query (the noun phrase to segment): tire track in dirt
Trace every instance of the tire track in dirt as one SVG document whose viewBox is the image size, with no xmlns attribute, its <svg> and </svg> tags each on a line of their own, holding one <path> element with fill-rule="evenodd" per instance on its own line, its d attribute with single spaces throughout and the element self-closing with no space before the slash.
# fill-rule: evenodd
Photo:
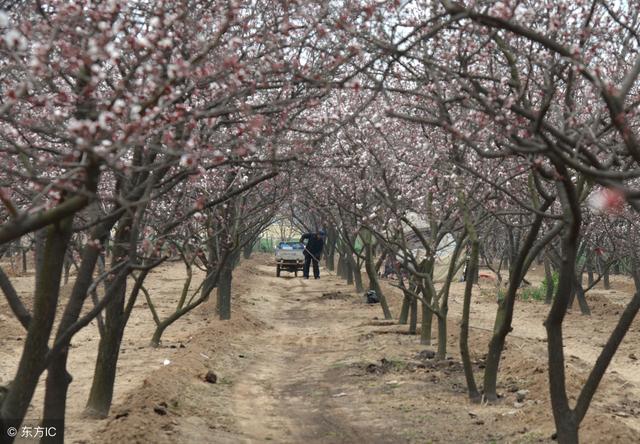
<svg viewBox="0 0 640 444">
<path fill-rule="evenodd" d="M 248 295 L 256 302 L 249 310 L 271 327 L 257 337 L 246 339 L 252 362 L 235 384 L 232 411 L 245 443 L 267 442 L 290 443 L 347 443 L 360 442 L 381 443 L 398 441 L 379 432 L 362 427 L 368 413 L 369 406 L 353 406 L 343 399 L 347 395 L 325 375 L 333 366 L 349 357 L 350 353 L 358 347 L 357 338 L 349 331 L 364 321 L 321 299 L 322 293 L 344 288 L 342 283 L 331 277 L 323 277 L 320 281 L 270 277 L 273 271 L 270 267 L 261 266 L 259 277 Z"/>
</svg>

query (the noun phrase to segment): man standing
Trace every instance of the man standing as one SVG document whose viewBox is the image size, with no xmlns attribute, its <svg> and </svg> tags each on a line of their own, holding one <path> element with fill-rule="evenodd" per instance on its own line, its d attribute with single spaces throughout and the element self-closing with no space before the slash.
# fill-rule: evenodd
<svg viewBox="0 0 640 444">
<path fill-rule="evenodd" d="M 325 234 L 324 230 L 320 230 L 314 233 L 304 233 L 300 239 L 300 243 L 304 243 L 304 240 L 308 240 L 304 251 L 305 260 L 303 268 L 303 275 L 305 279 L 309 279 L 309 272 L 310 264 L 313 263 L 313 272 L 315 280 L 320 278 L 319 267 L 319 261 L 324 244 L 324 238 Z"/>
</svg>

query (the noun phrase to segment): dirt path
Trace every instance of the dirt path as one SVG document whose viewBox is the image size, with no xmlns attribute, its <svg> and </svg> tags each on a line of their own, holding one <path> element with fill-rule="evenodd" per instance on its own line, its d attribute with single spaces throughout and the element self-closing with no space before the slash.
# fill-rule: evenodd
<svg viewBox="0 0 640 444">
<path fill-rule="evenodd" d="M 380 305 L 366 305 L 352 287 L 325 271 L 320 281 L 289 277 L 276 278 L 271 256 L 259 255 L 241 263 L 234 275 L 232 320 L 220 321 L 215 315 L 215 297 L 168 330 L 159 349 L 147 347 L 154 324 L 143 301 L 138 302 L 126 332 L 116 385 L 116 402 L 107 421 L 88 420 L 80 415 L 89 387 L 96 343 L 95 325 L 74 339 L 71 367 L 74 378 L 70 392 L 67 441 L 74 444 L 105 443 L 306 443 L 552 443 L 553 424 L 548 394 L 545 333 L 541 325 L 548 308 L 541 303 L 517 303 L 514 322 L 501 365 L 498 389 L 503 396 L 497 405 L 478 405 L 467 402 L 464 375 L 458 358 L 459 302 L 463 283 L 453 285 L 449 321 L 448 359 L 436 363 L 416 336 L 407 334 L 407 326 L 383 320 Z M 640 365 L 634 357 L 640 342 L 640 325 L 636 320 L 599 391 L 581 429 L 581 443 L 619 443 L 640 442 Z M 587 318 L 571 312 L 565 328 L 568 383 L 574 394 L 583 382 L 628 292 L 620 285 L 608 293 L 595 292 L 590 296 L 594 315 Z M 483 360 L 496 307 L 490 295 L 474 294 L 471 341 L 476 379 L 481 384 Z M 152 275 L 148 285 L 162 313 L 167 314 L 179 295 L 184 272 L 177 264 L 169 264 Z M 22 329 L 1 309 L 0 336 L 5 359 L 0 374 L 2 381 L 11 378 L 19 353 Z M 386 283 L 385 287 L 393 314 L 398 315 L 401 296 Z M 43 394 L 40 387 L 33 401 L 32 415 L 37 415 Z M 20 289 L 28 302 L 29 279 L 19 279 Z M 515 390 L 528 389 L 525 402 L 516 402 Z M 206 381 L 208 371 L 217 374 L 217 384 Z"/>
<path fill-rule="evenodd" d="M 211 316 L 204 327 L 172 358 L 172 364 L 155 371 L 114 412 L 97 441 L 108 443 L 136 442 L 173 443 L 345 443 L 550 443 L 554 428 L 549 402 L 544 335 L 541 324 L 547 309 L 541 304 L 518 304 L 514 333 L 509 337 L 502 362 L 498 388 L 503 397 L 496 405 L 478 405 L 467 402 L 464 376 L 458 356 L 458 283 L 453 287 L 448 344 L 450 357 L 443 361 L 431 360 L 416 336 L 406 334 L 407 326 L 383 320 L 379 305 L 368 305 L 343 281 L 324 272 L 320 281 L 289 277 L 277 278 L 269 256 L 259 256 L 242 264 L 234 276 L 234 310 L 231 321 L 220 321 Z M 582 427 L 581 438 L 584 443 L 627 443 L 640 441 L 636 427 L 640 411 L 635 384 L 619 375 L 608 375 Z M 614 313 L 598 309 L 600 313 L 587 320 L 574 315 L 568 324 L 567 367 L 570 388 L 577 389 L 590 369 L 586 355 L 598 348 L 592 334 L 604 329 Z M 495 306 L 489 297 L 478 296 L 474 302 L 471 344 L 477 381 L 481 383 L 483 360 Z M 401 299 L 399 293 L 386 286 L 393 314 L 397 315 Z M 218 384 L 204 383 L 202 375 L 210 370 L 218 375 Z M 528 389 L 525 402 L 516 402 L 515 390 Z M 212 312 L 212 301 L 197 317 Z M 156 414 L 160 405 L 166 413 Z M 632 334 L 629 347 L 636 343 Z"/>
<path fill-rule="evenodd" d="M 328 379 L 327 374 L 332 368 L 357 355 L 358 347 L 352 332 L 367 319 L 335 308 L 335 302 L 348 295 L 350 289 L 328 276 L 320 280 L 306 280 L 270 277 L 273 273 L 272 267 L 261 266 L 260 270 L 263 274 L 249 294 L 249 299 L 256 303 L 249 310 L 267 324 L 268 328 L 263 334 L 246 340 L 253 359 L 233 391 L 233 410 L 245 443 L 272 441 L 282 443 L 321 442 L 345 443 L 362 442 L 398 442 L 379 431 L 363 428 L 358 424 L 367 413 L 365 406 L 348 405 L 349 414 L 345 414 L 348 401 L 341 399 L 349 396 L 336 382 Z"/>
</svg>

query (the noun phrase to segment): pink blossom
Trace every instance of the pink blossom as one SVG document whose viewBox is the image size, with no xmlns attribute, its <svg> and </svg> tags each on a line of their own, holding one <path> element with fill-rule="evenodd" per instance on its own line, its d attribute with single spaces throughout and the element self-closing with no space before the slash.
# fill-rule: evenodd
<svg viewBox="0 0 640 444">
<path fill-rule="evenodd" d="M 591 195 L 588 200 L 589 206 L 597 212 L 612 214 L 618 214 L 623 210 L 625 202 L 625 195 L 619 190 L 611 188 L 601 188 Z"/>
</svg>

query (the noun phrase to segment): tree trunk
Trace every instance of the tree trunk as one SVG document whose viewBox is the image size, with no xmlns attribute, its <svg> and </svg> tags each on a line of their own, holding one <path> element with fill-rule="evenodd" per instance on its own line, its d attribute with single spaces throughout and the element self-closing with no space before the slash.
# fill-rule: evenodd
<svg viewBox="0 0 640 444">
<path fill-rule="evenodd" d="M 422 313 L 421 336 L 421 344 L 426 345 L 430 345 L 432 342 L 432 327 L 434 314 L 433 310 L 428 306 L 433 304 L 435 298 L 433 292 L 433 286 L 427 286 L 423 288 L 422 294 L 426 303 L 422 303 Z M 430 271 L 426 270 L 422 271 L 426 273 Z"/>
<path fill-rule="evenodd" d="M 447 342 L 447 320 L 446 313 L 436 316 L 438 325 L 438 346 L 436 354 L 436 360 L 443 360 L 446 358 Z"/>
<path fill-rule="evenodd" d="M 372 242 L 372 234 L 365 244 L 365 267 L 369 280 L 369 289 L 375 291 L 380 301 L 384 316 L 388 320 L 393 318 L 391 313 L 385 296 L 382 290 L 378 280 Z"/>
<path fill-rule="evenodd" d="M 544 266 L 546 286 L 545 291 L 545 304 L 551 304 L 552 298 L 553 298 L 554 286 L 553 274 L 551 266 L 551 262 L 546 254 L 544 260 Z"/>
<path fill-rule="evenodd" d="M 476 266 L 472 274 L 473 277 L 472 282 L 472 283 L 477 284 L 479 283 L 479 267 Z"/>
<path fill-rule="evenodd" d="M 57 355 L 47 369 L 47 375 L 43 419 L 44 424 L 56 427 L 56 436 L 47 438 L 46 443 L 64 443 L 66 404 L 68 388 L 73 379 L 66 369 L 66 365 L 68 357 L 68 348 L 66 348 Z"/>
<path fill-rule="evenodd" d="M 248 242 L 243 248 L 243 258 L 246 259 L 250 259 L 253 250 L 254 244 L 255 246 L 255 241 L 251 241 L 253 242 Z"/>
<path fill-rule="evenodd" d="M 352 273 L 353 277 L 353 283 L 356 288 L 356 292 L 360 294 L 364 292 L 364 287 L 363 283 L 362 274 L 357 262 L 352 254 L 348 254 L 347 259 L 349 263 L 349 267 Z"/>
<path fill-rule="evenodd" d="M 121 282 L 115 282 L 109 286 L 109 292 L 114 291 L 114 298 L 107 306 L 104 327 L 104 334 L 100 339 L 95 369 L 91 388 L 85 411 L 89 416 L 97 418 L 105 418 L 108 414 L 112 400 L 116 374 L 116 368 L 124 327 L 123 323 L 126 288 L 126 279 Z M 114 258 L 118 256 L 114 252 Z"/>
<path fill-rule="evenodd" d="M 439 359 L 445 359 L 447 346 L 447 329 L 448 301 L 450 290 L 450 285 L 454 278 L 456 270 L 456 264 L 462 250 L 463 238 L 461 238 L 456 242 L 456 246 L 451 257 L 451 262 L 447 274 L 446 280 L 442 289 L 440 305 L 437 315 L 438 321 L 438 353 Z M 436 301 L 437 297 L 433 283 L 433 271 L 435 260 L 424 261 L 423 271 L 430 277 L 428 289 L 434 295 L 430 298 Z M 470 259 L 467 262 L 467 280 L 473 281 L 474 276 L 477 275 L 477 263 L 475 269 L 470 268 Z"/>
<path fill-rule="evenodd" d="M 493 402 L 497 400 L 497 376 L 500 358 L 504 345 L 506 334 L 498 333 L 506 330 L 507 320 L 507 309 L 503 300 L 499 302 L 493 329 L 493 335 L 490 341 L 488 350 L 484 375 L 484 392 L 487 400 Z"/>
<path fill-rule="evenodd" d="M 232 286 L 233 268 L 231 264 L 225 264 L 220 275 L 217 291 L 217 304 L 216 308 L 221 320 L 227 320 L 231 318 L 231 294 Z"/>
<path fill-rule="evenodd" d="M 152 337 L 150 341 L 150 346 L 155 348 L 159 347 L 159 346 L 161 342 L 161 338 L 164 332 L 173 322 L 169 323 L 170 322 L 162 322 L 158 325 L 157 325 Z"/>
<path fill-rule="evenodd" d="M 507 335 L 512 329 L 511 325 L 517 290 L 524 277 L 525 271 L 525 262 L 530 251 L 533 247 L 543 220 L 542 216 L 537 215 L 524 241 L 520 245 L 518 253 L 511 263 L 508 289 L 502 300 L 498 304 L 492 337 L 489 344 L 483 383 L 485 398 L 490 402 L 495 402 L 497 398 L 497 375 L 502 352 Z M 549 201 L 540 207 L 545 210 L 550 205 Z"/>
<path fill-rule="evenodd" d="M 591 315 L 590 309 L 586 300 L 585 293 L 581 282 L 577 278 L 576 280 L 573 294 L 574 294 L 578 301 L 582 316 L 583 315 Z"/>
<path fill-rule="evenodd" d="M 431 345 L 432 339 L 432 331 L 433 311 L 424 303 L 422 303 L 422 312 L 421 335 L 421 344 L 426 345 Z"/>
<path fill-rule="evenodd" d="M 410 294 L 406 293 L 404 295 L 398 322 L 401 326 L 407 324 L 408 320 L 410 305 L 411 300 L 409 295 Z"/>
<path fill-rule="evenodd" d="M 336 251 L 332 250 L 326 254 L 325 255 L 325 265 L 328 271 L 334 272 L 335 268 L 335 252 Z"/>
<path fill-rule="evenodd" d="M 330 227 L 327 231 L 327 241 L 325 247 L 325 265 L 328 270 L 333 272 L 335 268 L 335 263 L 336 241 L 336 232 L 334 228 Z"/>
<path fill-rule="evenodd" d="M 354 275 L 352 263 L 353 262 L 353 258 L 351 257 L 351 253 L 348 253 L 345 257 L 345 266 L 346 280 L 348 285 L 353 285 L 354 281 Z"/>
<path fill-rule="evenodd" d="M 66 255 L 65 253 L 64 268 L 64 285 L 67 285 L 69 281 L 70 271 L 72 264 L 71 260 L 69 256 L 72 253 L 68 251 Z"/>
<path fill-rule="evenodd" d="M 551 402 L 559 442 L 572 444 L 578 442 L 578 430 L 579 422 L 570 407 L 566 389 L 566 382 L 562 325 L 566 314 L 570 296 L 575 284 L 575 275 L 576 259 L 578 250 L 581 219 L 581 215 L 575 188 L 567 177 L 562 183 L 557 183 L 558 192 L 564 213 L 565 225 L 561 243 L 562 249 L 557 290 L 547 318 L 544 323 L 547 333 L 547 339 L 549 383 Z M 561 170 L 560 174 L 567 173 Z"/>
<path fill-rule="evenodd" d="M 362 294 L 364 291 L 364 287 L 361 270 L 358 268 L 356 263 L 352 264 L 352 266 L 354 281 L 355 289 L 358 294 Z"/>
<path fill-rule="evenodd" d="M 574 412 L 570 411 L 567 415 L 560 420 L 560 422 L 556 421 L 556 427 L 557 439 L 558 443 L 563 444 L 579 444 L 579 425 L 576 420 Z"/>
<path fill-rule="evenodd" d="M 409 329 L 408 333 L 411 335 L 415 335 L 417 332 L 417 322 L 418 314 L 417 316 L 418 306 L 418 301 L 415 297 L 411 298 L 410 307 L 410 318 Z"/>
<path fill-rule="evenodd" d="M 471 361 L 468 344 L 470 308 L 473 287 L 473 283 L 471 279 L 466 279 L 463 303 L 463 310 L 460 328 L 460 339 L 459 337 L 461 355 L 468 391 L 469 398 L 472 402 L 476 403 L 480 401 L 481 397 L 476 384 Z M 468 271 L 473 275 L 478 267 L 478 243 L 477 239 L 472 239 L 471 246 L 471 255 L 469 263 Z"/>
<path fill-rule="evenodd" d="M 593 257 L 592 253 L 587 256 L 586 268 L 588 280 L 588 287 L 592 286 L 595 280 L 594 278 L 593 261 Z"/>
<path fill-rule="evenodd" d="M 338 256 L 338 260 L 336 274 L 340 277 L 345 280 L 347 280 L 347 273 L 345 261 L 343 253 L 339 253 Z"/>
<path fill-rule="evenodd" d="M 44 370 L 43 359 L 48 349 L 48 344 L 56 312 L 62 275 L 65 252 L 71 235 L 72 217 L 68 217 L 57 224 L 51 225 L 46 229 L 46 239 L 42 245 L 43 249 L 39 256 L 39 264 L 36 268 L 37 276 L 32 315 L 17 372 L 1 407 L 0 416 L 3 427 L 19 427 L 28 408 L 39 379 Z M 13 442 L 13 438 L 9 438 L 9 442 Z"/>
<path fill-rule="evenodd" d="M 54 356 L 48 368 L 43 415 L 44 424 L 55 424 L 58 430 L 55 438 L 46 441 L 64 443 L 64 425 L 66 410 L 66 403 L 68 388 L 73 379 L 66 369 L 68 357 L 68 347 L 64 347 L 58 355 Z M 87 297 L 89 289 L 93 281 L 93 274 L 100 255 L 100 250 L 93 245 L 86 245 L 83 250 L 81 262 L 71 294 L 57 330 L 56 341 L 78 320 L 84 303 Z M 114 222 L 108 220 L 96 227 L 92 234 L 92 238 L 104 243 Z M 70 337 L 67 344 L 71 341 Z"/>
<path fill-rule="evenodd" d="M 104 332 L 99 341 L 98 352 L 90 394 L 84 412 L 91 417 L 102 418 L 107 416 L 111 405 L 116 375 L 116 369 L 122 337 L 125 325 L 125 300 L 127 288 L 126 280 L 113 279 L 107 286 L 107 292 L 114 295 L 105 308 Z M 132 233 L 133 221 L 132 215 L 126 215 L 120 222 L 115 238 L 112 254 L 112 269 L 119 263 L 128 259 L 128 246 L 130 237 L 136 235 Z"/>
</svg>

